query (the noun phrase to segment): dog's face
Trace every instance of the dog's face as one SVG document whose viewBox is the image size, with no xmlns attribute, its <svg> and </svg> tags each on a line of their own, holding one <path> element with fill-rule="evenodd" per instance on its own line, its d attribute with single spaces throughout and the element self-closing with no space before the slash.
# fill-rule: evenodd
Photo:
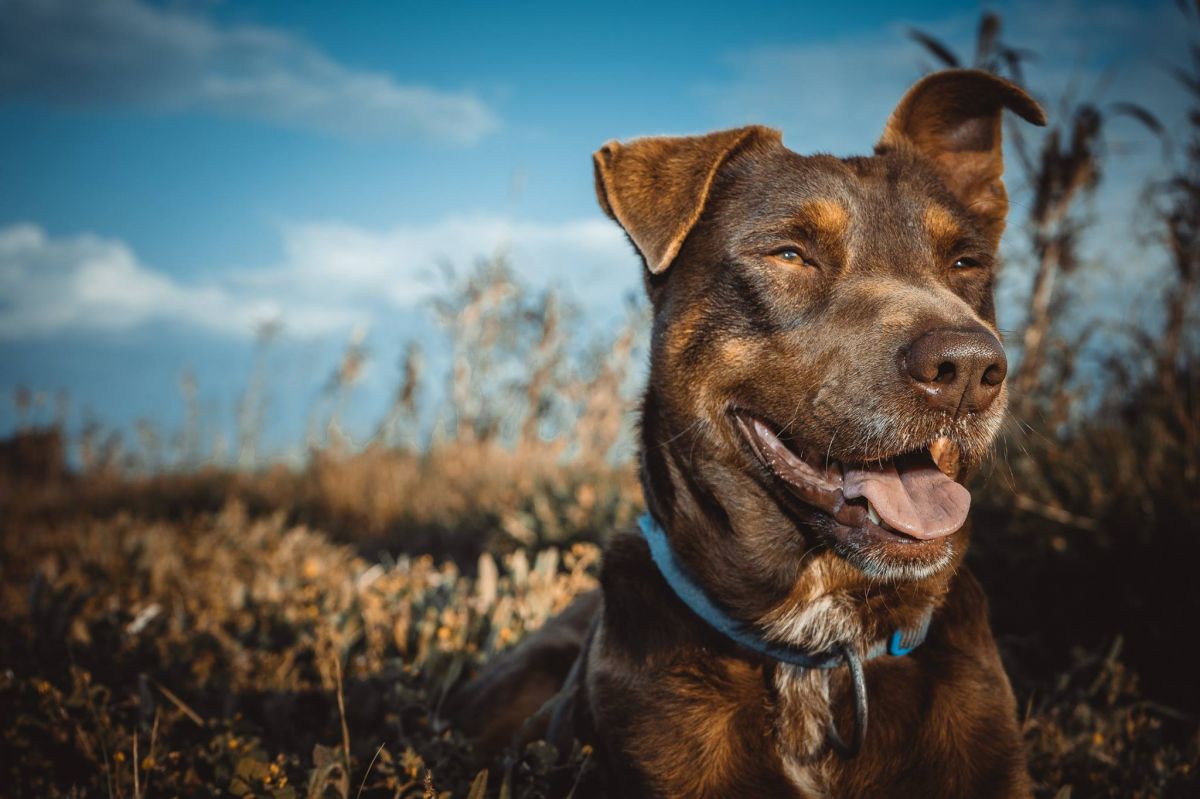
<svg viewBox="0 0 1200 799">
<path fill-rule="evenodd" d="M 774 130 L 746 128 L 701 137 L 639 140 L 627 145 L 610 144 L 596 154 L 597 184 L 602 206 L 623 225 L 647 263 L 647 284 L 655 309 L 651 379 L 664 439 L 685 440 L 691 466 L 701 463 L 719 503 L 744 495 L 751 484 L 767 494 L 809 549 L 822 546 L 875 579 L 922 579 L 944 570 L 962 556 L 956 541 L 971 499 L 957 479 L 987 453 L 1004 414 L 1006 361 L 995 327 L 992 268 L 1007 206 L 1001 175 L 1000 116 L 1005 106 L 1040 124 L 1041 110 L 1020 88 L 984 73 L 953 70 L 932 76 L 914 87 L 895 110 L 873 158 L 804 157 L 783 147 Z"/>
</svg>

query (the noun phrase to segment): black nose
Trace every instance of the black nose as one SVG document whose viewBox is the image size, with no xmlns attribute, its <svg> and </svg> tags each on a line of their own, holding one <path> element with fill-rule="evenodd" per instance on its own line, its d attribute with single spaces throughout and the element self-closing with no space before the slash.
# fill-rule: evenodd
<svg viewBox="0 0 1200 799">
<path fill-rule="evenodd" d="M 966 329 L 934 329 L 923 334 L 911 342 L 903 357 L 903 370 L 915 388 L 933 408 L 956 412 L 972 412 L 985 410 L 997 397 L 1007 373 L 1007 361 L 1001 344 L 991 332 L 980 326 Z"/>
</svg>

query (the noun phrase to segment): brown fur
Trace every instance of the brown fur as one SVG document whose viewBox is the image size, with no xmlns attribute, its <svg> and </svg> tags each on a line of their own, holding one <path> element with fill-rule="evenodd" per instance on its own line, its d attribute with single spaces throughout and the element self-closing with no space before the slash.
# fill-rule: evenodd
<svg viewBox="0 0 1200 799">
<path fill-rule="evenodd" d="M 1000 114 L 1005 106 L 1036 122 L 1042 111 L 1019 88 L 984 73 L 959 70 L 936 74 L 917 84 L 896 107 L 873 158 L 803 157 L 783 148 L 777 133 L 757 126 L 687 139 L 651 139 L 604 146 L 595 159 L 601 206 L 622 225 L 645 260 L 647 289 L 655 310 L 650 377 L 642 414 L 642 478 L 647 505 L 666 530 L 678 558 L 719 605 L 772 640 L 818 651 L 840 642 L 864 651 L 896 628 L 910 627 L 932 606 L 933 622 L 926 644 L 905 658 L 882 657 L 865 664 L 871 720 L 861 754 L 844 761 L 831 751 L 824 732 L 831 715 L 843 731 L 850 725 L 851 697 L 846 669 L 803 671 L 759 656 L 720 636 L 684 606 L 660 576 L 639 535 L 618 533 L 606 549 L 601 616 L 581 662 L 576 735 L 598 745 L 607 791 L 613 796 L 1026 796 L 1029 792 L 1013 698 L 988 626 L 986 603 L 974 578 L 961 566 L 968 526 L 924 549 L 853 536 L 790 492 L 755 457 L 731 419 L 744 411 L 774 423 L 805 454 L 856 463 L 893 457 L 944 436 L 953 444 L 951 456 L 968 468 L 986 454 L 1004 411 L 1004 392 L 989 406 L 948 413 L 923 402 L 898 368 L 908 343 L 931 329 L 995 331 L 991 269 L 1006 208 L 1000 157 Z M 513 689 L 513 658 L 466 687 L 459 706 L 502 727 L 483 699 Z M 518 659 L 530 667 L 542 644 L 535 635 Z"/>
</svg>

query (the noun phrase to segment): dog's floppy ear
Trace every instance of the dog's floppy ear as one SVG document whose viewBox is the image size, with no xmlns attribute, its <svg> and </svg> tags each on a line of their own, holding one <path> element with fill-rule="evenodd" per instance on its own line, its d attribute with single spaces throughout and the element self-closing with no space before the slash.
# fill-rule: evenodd
<svg viewBox="0 0 1200 799">
<path fill-rule="evenodd" d="M 948 186 L 970 211 L 997 237 L 1003 229 L 1008 203 L 1002 179 L 1002 112 L 1006 107 L 1027 121 L 1040 126 L 1046 124 L 1045 112 L 1023 89 L 1008 81 L 981 70 L 954 69 L 931 74 L 912 87 L 894 110 L 876 147 L 877 152 L 908 149 L 917 151 L 931 160 Z"/>
<path fill-rule="evenodd" d="M 601 208 L 622 226 L 642 255 L 649 270 L 656 274 L 665 271 L 675 258 L 686 237 L 700 217 L 718 170 L 736 151 L 759 144 L 779 144 L 780 133 L 758 125 L 693 137 L 647 137 L 622 144 L 615 141 L 607 143 L 593 155 L 596 193 Z"/>
</svg>

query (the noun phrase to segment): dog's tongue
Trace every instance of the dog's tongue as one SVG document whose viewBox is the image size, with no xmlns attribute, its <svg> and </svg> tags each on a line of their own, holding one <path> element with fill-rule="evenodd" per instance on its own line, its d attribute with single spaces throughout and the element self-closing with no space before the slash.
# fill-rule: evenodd
<svg viewBox="0 0 1200 799">
<path fill-rule="evenodd" d="M 848 499 L 866 497 L 884 522 L 896 530 L 919 539 L 932 539 L 946 536 L 958 530 L 965 523 L 970 503 L 970 494 L 964 487 L 942 473 L 927 455 L 923 456 L 904 456 L 882 466 L 845 468 L 843 494 Z"/>
</svg>

